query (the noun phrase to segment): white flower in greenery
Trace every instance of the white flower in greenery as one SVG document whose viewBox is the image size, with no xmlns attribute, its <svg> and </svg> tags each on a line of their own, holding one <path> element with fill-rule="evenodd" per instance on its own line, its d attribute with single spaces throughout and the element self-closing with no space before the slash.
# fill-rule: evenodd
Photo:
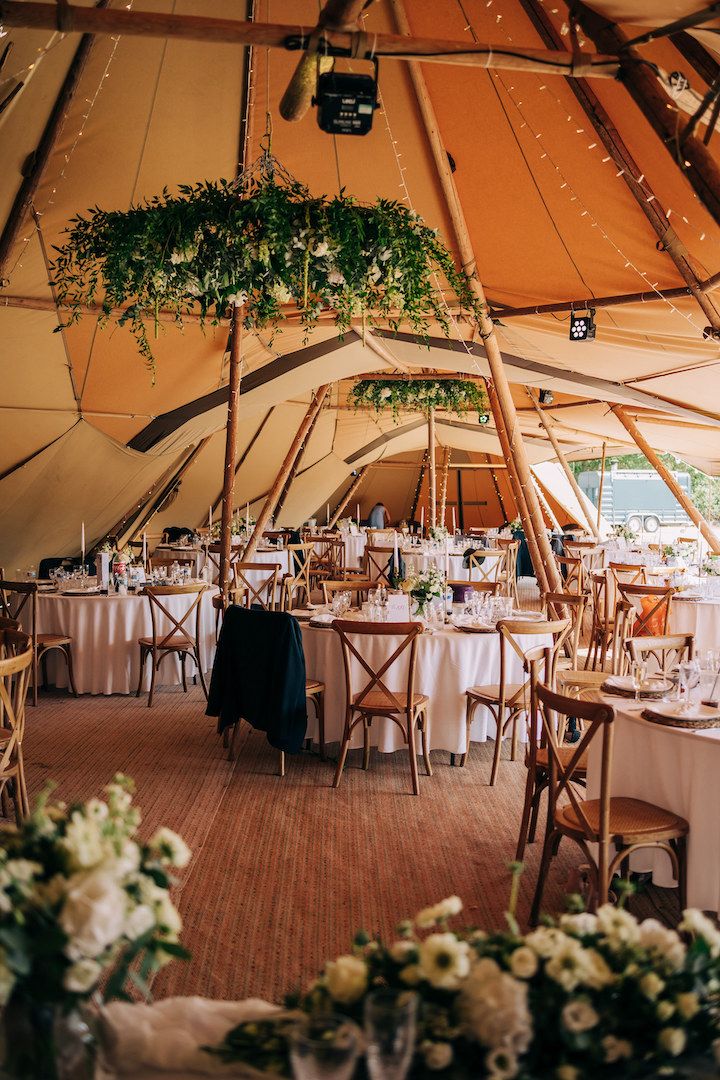
<svg viewBox="0 0 720 1080">
<path fill-rule="evenodd" d="M 665 961 L 672 970 L 677 970 L 683 965 L 686 954 L 686 947 L 676 932 L 667 928 L 654 919 L 646 919 L 639 926 L 639 942 L 641 946 L 654 956 Z"/>
<path fill-rule="evenodd" d="M 91 990 L 97 983 L 102 973 L 102 968 L 95 960 L 84 958 L 69 966 L 64 975 L 63 982 L 64 988 L 73 993 L 83 994 Z"/>
<path fill-rule="evenodd" d="M 454 1053 L 452 1045 L 447 1042 L 438 1042 L 426 1041 L 421 1044 L 421 1050 L 426 1068 L 431 1071 L 441 1071 L 449 1067 L 453 1060 Z"/>
<path fill-rule="evenodd" d="M 693 992 L 685 992 L 677 995 L 675 999 L 678 1013 L 685 1020 L 690 1020 L 700 1011 L 700 1001 L 697 993 Z"/>
<path fill-rule="evenodd" d="M 389 952 L 391 957 L 396 963 L 405 964 L 412 960 L 413 962 L 417 960 L 418 947 L 414 941 L 408 940 L 401 940 L 396 942 L 390 947 Z"/>
<path fill-rule="evenodd" d="M 594 989 L 602 989 L 614 982 L 616 977 L 601 954 L 593 949 L 586 949 L 583 956 L 584 969 L 582 979 L 583 984 Z"/>
<path fill-rule="evenodd" d="M 80 811 L 74 811 L 66 827 L 65 836 L 61 843 L 67 854 L 70 868 L 74 870 L 87 869 L 95 866 L 104 860 L 107 854 L 107 846 L 98 821 L 92 817 L 87 817 Z"/>
<path fill-rule="evenodd" d="M 328 273 L 327 278 L 328 284 L 338 286 L 346 285 L 346 280 L 344 276 L 340 271 L 333 270 Z"/>
<path fill-rule="evenodd" d="M 103 821 L 107 819 L 109 815 L 109 810 L 107 804 L 101 800 L 97 799 L 92 799 L 84 804 L 83 811 L 86 817 L 93 818 L 98 821 Z"/>
<path fill-rule="evenodd" d="M 7 1002 L 13 989 L 15 982 L 15 976 L 7 964 L 5 957 L 6 955 L 4 950 L 0 949 L 0 1007 L 4 1006 Z"/>
<path fill-rule="evenodd" d="M 226 303 L 236 306 L 242 306 L 247 301 L 248 295 L 246 291 L 237 291 L 226 296 Z"/>
<path fill-rule="evenodd" d="M 68 882 L 66 898 L 59 916 L 59 923 L 69 940 L 67 953 L 77 959 L 84 957 L 96 957 L 121 936 L 125 920 L 127 895 L 110 874 L 99 870 L 94 872 L 75 874 Z"/>
<path fill-rule="evenodd" d="M 537 956 L 533 950 L 526 946 L 520 946 L 513 951 L 509 958 L 509 965 L 511 973 L 517 978 L 522 979 L 530 979 L 536 974 L 539 964 Z"/>
<path fill-rule="evenodd" d="M 180 836 L 172 830 L 163 827 L 157 830 L 150 840 L 148 845 L 153 854 L 157 856 L 160 862 L 166 865 L 177 868 L 183 868 L 187 866 L 191 857 L 191 850 Z"/>
<path fill-rule="evenodd" d="M 392 252 L 389 248 L 383 248 L 379 253 L 378 257 L 381 262 L 385 262 L 391 258 Z"/>
<path fill-rule="evenodd" d="M 563 943 L 546 963 L 546 974 L 561 986 L 568 992 L 572 992 L 583 980 L 588 971 L 585 951 L 577 940 L 573 938 L 565 938 Z"/>
<path fill-rule="evenodd" d="M 415 917 L 416 925 L 420 928 L 426 929 L 461 912 L 463 905 L 461 899 L 456 896 L 451 896 L 436 904 L 421 910 Z M 388 388 L 388 395 L 392 392 Z"/>
<path fill-rule="evenodd" d="M 593 914 L 586 912 L 581 912 L 574 914 L 566 914 L 560 917 L 559 924 L 562 930 L 581 936 L 590 935 L 597 932 L 597 917 Z"/>
<path fill-rule="evenodd" d="M 561 1015 L 563 1025 L 566 1030 L 574 1034 L 585 1032 L 597 1026 L 600 1018 L 597 1012 L 587 1000 L 579 998 L 570 1001 L 563 1007 Z"/>
<path fill-rule="evenodd" d="M 612 1035 L 607 1035 L 602 1040 L 602 1045 L 605 1056 L 605 1063 L 612 1064 L 624 1059 L 631 1059 L 633 1052 L 632 1044 L 628 1040 L 620 1039 Z"/>
<path fill-rule="evenodd" d="M 2 877 L 12 880 L 13 883 L 24 885 L 29 884 L 35 876 L 42 873 L 42 866 L 36 862 L 24 859 L 10 859 L 5 864 L 2 870 Z"/>
<path fill-rule="evenodd" d="M 368 981 L 368 971 L 366 963 L 360 958 L 352 955 L 344 955 L 327 963 L 325 969 L 326 985 L 331 997 L 336 1001 L 342 1004 L 351 1004 L 360 999 L 367 989 Z"/>
<path fill-rule="evenodd" d="M 640 936 L 638 922 L 630 913 L 623 909 L 606 903 L 598 909 L 598 930 L 605 935 L 611 948 L 616 950 L 624 946 L 637 944 Z"/>
<path fill-rule="evenodd" d="M 385 387 L 381 392 L 381 399 L 386 400 L 390 398 L 392 394 L 392 391 L 389 387 Z"/>
<path fill-rule="evenodd" d="M 489 1049 L 501 1047 L 516 1054 L 523 1054 L 529 1046 L 532 1038 L 532 1019 L 528 1004 L 528 986 L 502 970 L 494 960 L 484 957 L 474 963 L 462 987 L 459 998 L 459 1007 L 466 1033 Z"/>
<path fill-rule="evenodd" d="M 315 247 L 312 252 L 313 256 L 316 258 L 321 258 L 328 254 L 329 250 L 329 244 L 325 241 L 320 241 Z"/>
<path fill-rule="evenodd" d="M 163 892 L 160 902 L 156 905 L 155 916 L 160 935 L 166 940 L 173 941 L 177 940 L 182 928 L 182 920 L 180 915 L 167 893 Z"/>
<path fill-rule="evenodd" d="M 436 988 L 456 989 L 469 972 L 471 952 L 467 942 L 461 941 L 452 933 L 430 934 L 420 945 L 419 967 L 423 978 Z"/>
<path fill-rule="evenodd" d="M 662 1029 L 658 1037 L 658 1043 L 662 1051 L 673 1057 L 677 1057 L 683 1053 L 687 1042 L 687 1037 L 685 1031 L 680 1027 Z"/>
<path fill-rule="evenodd" d="M 553 927 L 541 927 L 526 936 L 526 944 L 536 952 L 542 958 L 547 959 L 553 956 L 563 946 L 567 939 L 561 931 Z"/>
<path fill-rule="evenodd" d="M 119 879 L 124 878 L 136 872 L 140 866 L 141 854 L 138 845 L 130 839 L 125 839 L 119 852 L 116 852 L 114 857 L 111 862 L 107 863 L 107 869 L 111 869 Z"/>
<path fill-rule="evenodd" d="M 696 909 L 687 909 L 683 914 L 683 919 L 679 926 L 679 930 L 687 932 L 699 937 L 706 942 L 713 957 L 720 955 L 720 933 L 711 921 L 700 911 Z"/>
<path fill-rule="evenodd" d="M 664 1000 L 659 1002 L 656 1008 L 656 1014 L 661 1023 L 665 1023 L 672 1017 L 675 1012 L 675 1005 L 671 1002 L 667 1000 Z"/>
<path fill-rule="evenodd" d="M 656 973 L 651 971 L 644 975 L 639 982 L 640 989 L 644 996 L 651 1000 L 655 1000 L 660 994 L 665 987 L 665 983 Z"/>
<path fill-rule="evenodd" d="M 141 937 L 154 927 L 156 923 L 156 917 L 151 907 L 145 904 L 137 904 L 126 918 L 123 930 L 124 934 L 129 940 L 133 941 Z"/>
<path fill-rule="evenodd" d="M 291 302 L 292 298 L 292 294 L 288 288 L 281 282 L 275 284 L 272 288 L 272 295 L 277 302 L 281 304 L 286 304 Z"/>
</svg>

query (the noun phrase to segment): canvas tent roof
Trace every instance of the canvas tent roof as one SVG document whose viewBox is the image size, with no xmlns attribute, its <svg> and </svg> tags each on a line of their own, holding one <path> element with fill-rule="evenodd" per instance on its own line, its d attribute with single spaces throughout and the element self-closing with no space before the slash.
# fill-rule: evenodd
<svg viewBox="0 0 720 1080">
<path fill-rule="evenodd" d="M 242 47 L 229 44 L 124 36 L 97 38 L 7 267 L 0 295 L 0 506 L 0 565 L 21 565 L 77 545 L 77 522 L 84 517 L 94 539 L 163 492 L 191 458 L 173 513 L 196 525 L 220 493 L 228 327 L 161 326 L 154 385 L 127 330 L 111 325 L 101 330 L 92 315 L 60 334 L 46 265 L 70 218 L 92 205 L 121 209 L 176 184 L 235 174 L 243 130 L 248 134 L 248 160 L 258 155 L 267 108 L 273 117 L 273 153 L 315 193 L 346 188 L 362 200 L 382 196 L 406 200 L 453 245 L 452 230 L 405 63 L 384 60 L 379 73 L 383 107 L 366 139 L 333 139 L 319 131 L 312 115 L 292 125 L 277 116 L 278 103 L 298 56 L 254 49 L 246 87 Z M 507 308 L 682 287 L 684 282 L 600 140 L 565 79 L 536 74 L 423 64 L 442 139 L 456 166 L 454 177 L 488 297 L 499 315 L 498 335 L 532 463 L 554 457 L 525 389 L 553 389 L 552 420 L 568 454 L 597 453 L 602 442 L 626 447 L 630 439 L 607 403 L 625 403 L 651 445 L 672 451 L 712 473 L 720 473 L 720 360 L 717 342 L 701 336 L 708 319 L 691 296 L 597 309 L 598 340 L 586 344 L 568 341 L 568 313 L 503 315 Z M 237 501 L 257 501 L 270 485 L 315 387 L 328 381 L 336 384 L 284 508 L 289 520 L 301 521 L 343 488 L 358 462 L 419 450 L 425 437 L 419 415 L 395 427 L 391 419 L 355 414 L 345 407 L 349 379 L 393 367 L 354 332 L 342 340 L 325 324 L 308 341 L 290 324 L 280 335 L 245 335 Z M 28 156 L 36 147 L 78 45 L 79 35 L 15 28 L 6 39 L 15 46 L 0 76 L 0 97 L 20 79 L 25 84 L 0 117 L 0 224 L 8 220 Z M 595 80 L 592 89 L 640 167 L 631 181 L 659 205 L 699 280 L 717 273 L 719 228 L 624 87 L 608 80 Z M 530 11 L 538 6 L 560 35 L 568 10 L 531 0 L 416 1 L 407 8 L 413 34 L 538 48 L 544 45 Z M 449 341 L 433 334 L 429 351 L 407 336 L 380 342 L 402 369 L 487 374 L 484 350 L 468 324 L 459 323 Z M 627 36 L 694 10 L 683 0 L 658 3 L 595 1 L 592 7 L 619 23 Z M 439 438 L 460 453 L 501 455 L 495 433 L 466 418 L 440 417 Z M 643 53 L 666 71 L 683 70 L 697 94 L 708 88 L 676 38 L 654 42 Z M 253 19 L 313 25 L 318 8 L 306 0 L 254 0 Z M 142 0 L 144 10 L 204 14 L 200 0 Z M 378 0 L 366 15 L 368 31 L 394 31 L 390 0 Z M 693 33 L 713 64 L 718 40 L 711 21 Z M 217 0 L 212 15 L 238 19 L 237 4 Z M 720 136 L 712 135 L 708 151 L 718 160 Z"/>
</svg>

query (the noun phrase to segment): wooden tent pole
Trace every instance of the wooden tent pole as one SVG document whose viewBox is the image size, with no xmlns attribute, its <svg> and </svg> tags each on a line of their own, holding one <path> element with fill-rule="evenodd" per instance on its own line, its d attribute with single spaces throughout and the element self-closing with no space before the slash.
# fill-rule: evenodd
<svg viewBox="0 0 720 1080">
<path fill-rule="evenodd" d="M 532 484 L 527 456 L 523 445 L 514 404 L 493 322 L 489 314 L 483 287 L 478 276 L 476 260 L 467 224 L 453 177 L 447 153 L 441 138 L 438 123 L 420 64 L 413 59 L 408 65 L 416 96 L 457 242 L 460 260 L 474 294 L 481 308 L 478 324 L 496 394 L 497 408 L 503 419 L 510 453 L 514 455 L 514 465 L 520 489 L 524 497 L 524 530 L 534 536 L 537 563 L 533 560 L 536 570 L 546 576 L 552 591 L 561 591 L 561 582 L 543 523 L 537 494 Z M 410 29 L 402 0 L 390 0 L 400 35 L 409 35 Z"/>
<path fill-rule="evenodd" d="M 285 483 L 294 473 L 300 449 L 315 418 L 322 406 L 331 384 L 325 384 L 318 388 L 298 430 L 259 515 L 251 537 L 243 553 L 243 561 L 251 561 L 256 551 L 262 535 L 275 511 L 277 503 Z"/>
<path fill-rule="evenodd" d="M 6 27 L 23 27 L 103 34 L 214 42 L 220 44 L 258 46 L 298 52 L 313 48 L 315 35 L 304 31 L 298 24 L 278 24 L 120 8 L 101 11 L 77 5 L 17 0 L 0 0 L 0 22 Z M 361 61 L 375 57 L 406 62 L 408 57 L 419 56 L 425 62 L 495 69 L 508 69 L 562 75 L 614 79 L 621 68 L 617 55 L 583 54 L 579 62 L 565 50 L 526 48 L 508 49 L 507 43 L 492 43 L 471 47 L 463 39 L 446 40 L 381 33 L 373 34 L 327 28 L 323 31 L 320 49 L 327 45 Z"/>
<path fill-rule="evenodd" d="M 596 539 L 600 538 L 598 526 L 586 506 L 582 492 L 570 467 L 566 457 L 551 425 L 532 393 L 528 389 L 528 394 L 543 427 L 553 447 L 554 451 L 579 505 L 580 509 L 586 520 L 592 533 Z"/>
<path fill-rule="evenodd" d="M 440 502 L 439 525 L 445 526 L 445 522 L 447 502 L 447 496 L 448 476 L 451 451 L 449 447 L 445 447 L 444 449 L 440 489 Z"/>
<path fill-rule="evenodd" d="M 429 524 L 434 528 L 437 524 L 437 485 L 436 462 L 435 427 L 435 412 L 434 408 L 429 408 L 427 416 L 428 441 L 429 475 L 429 505 L 428 512 Z"/>
<path fill-rule="evenodd" d="M 490 470 L 495 491 L 504 521 L 512 520 L 508 516 L 493 463 L 491 461 L 491 455 L 486 453 L 486 461 Z"/>
<path fill-rule="evenodd" d="M 551 526 L 557 530 L 562 531 L 558 520 L 544 494 L 537 478 L 533 472 L 533 482 L 536 489 L 541 506 Z"/>
<path fill-rule="evenodd" d="M 703 516 L 697 509 L 692 501 L 679 485 L 670 471 L 662 461 L 655 449 L 650 445 L 642 434 L 636 423 L 628 414 L 623 406 L 615 404 L 611 406 L 612 411 L 628 432 L 638 447 L 658 473 L 672 493 L 700 531 L 710 547 L 715 554 L 720 554 L 720 540 Z"/>
<path fill-rule="evenodd" d="M 606 459 L 606 443 L 604 440 L 602 444 L 602 449 L 600 473 L 598 493 L 597 518 L 597 526 L 599 531 L 602 515 L 602 502 L 604 487 Z"/>
<path fill-rule="evenodd" d="M 347 505 L 359 489 L 370 466 L 366 465 L 361 468 L 344 495 L 336 507 L 329 524 L 328 528 L 334 528 Z"/>
<path fill-rule="evenodd" d="M 321 410 L 318 410 L 299 449 L 295 462 L 279 496 L 273 515 L 279 521 L 286 499 L 293 482 L 299 471 L 308 446 L 321 412 Z"/>
<path fill-rule="evenodd" d="M 222 497 L 222 508 L 220 538 L 220 551 L 219 584 L 222 595 L 227 598 L 230 585 L 229 572 L 231 549 L 231 528 L 236 470 L 237 436 L 241 371 L 242 363 L 242 326 L 244 315 L 243 308 L 236 304 L 232 308 L 226 437 Z"/>
</svg>

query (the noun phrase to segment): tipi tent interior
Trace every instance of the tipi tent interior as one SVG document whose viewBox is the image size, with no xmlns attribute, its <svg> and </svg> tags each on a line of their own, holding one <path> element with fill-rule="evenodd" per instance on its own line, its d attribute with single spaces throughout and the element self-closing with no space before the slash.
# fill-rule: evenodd
<svg viewBox="0 0 720 1080">
<path fill-rule="evenodd" d="M 332 0 L 322 9 L 306 0 L 149 0 L 39 3 L 0 0 L 0 41 L 0 564 L 5 582 L 29 582 L 42 560 L 94 552 L 107 538 L 149 559 L 171 525 L 199 532 L 201 557 L 209 513 L 227 542 L 221 589 L 206 575 L 209 630 L 200 659 L 209 680 L 230 593 L 230 518 L 261 522 L 245 539 L 253 559 L 271 523 L 294 532 L 388 509 L 390 549 L 421 523 L 479 537 L 520 519 L 537 578 L 523 577 L 511 603 L 540 612 L 543 592 L 564 589 L 549 535 L 575 530 L 607 554 L 610 525 L 576 487 L 568 462 L 641 451 L 654 469 L 668 453 L 711 476 L 720 476 L 720 137 L 717 132 L 720 16 L 689 0 L 594 0 L 586 5 L 544 0 Z M 50 777 L 67 803 L 97 796 L 116 771 L 134 775 L 147 829 L 165 824 L 185 837 L 195 856 L 173 892 L 192 956 L 154 978 L 154 994 L 279 1000 L 293 984 L 306 985 L 360 925 L 388 934 L 400 919 L 446 894 L 464 897 L 466 921 L 492 928 L 502 917 L 526 784 L 526 712 L 509 713 L 519 736 L 498 741 L 491 711 L 466 741 L 466 689 L 495 682 L 498 638 L 429 627 L 419 638 L 416 689 L 430 696 L 431 777 L 420 772 L 420 798 L 410 798 L 408 748 L 374 719 L 369 769 L 357 769 L 357 739 L 334 789 L 346 708 L 340 640 L 306 620 L 323 601 L 321 572 L 296 612 L 307 677 L 325 685 L 326 752 L 320 757 L 314 707 L 310 705 L 306 748 L 278 768 L 278 744 L 240 722 L 228 754 L 196 679 L 185 692 L 171 660 L 158 669 L 152 708 L 134 694 L 149 599 L 140 593 L 82 596 L 36 593 L 35 632 L 71 637 L 78 696 L 70 695 L 63 656 L 46 657 L 27 694 L 24 759 L 30 802 Z M 433 228 L 468 277 L 481 314 L 471 314 L 438 278 L 445 328 L 435 319 L 419 334 L 409 322 L 358 311 L 346 330 L 325 310 L 310 331 L 288 304 L 278 325 L 241 327 L 242 307 L 203 322 L 192 312 L 177 327 L 171 311 L 146 312 L 154 363 L 151 370 L 120 311 L 102 319 L 102 292 L 72 321 L 59 297 L 51 266 L 76 217 L 97 208 L 121 214 L 179 186 L 239 177 L 267 151 L 315 197 L 347 193 L 363 204 L 395 200 Z M 379 97 L 370 132 L 362 137 L 320 131 L 312 95 L 333 54 L 336 71 L 377 75 Z M 351 393 L 361 378 L 399 382 L 466 380 L 483 393 L 483 409 L 358 408 Z M 563 666 L 631 677 L 622 640 L 614 658 L 587 572 L 579 655 L 563 656 Z M 701 839 L 689 870 L 690 902 L 716 914 L 720 907 L 720 865 Z M 560 912 L 566 882 L 587 859 L 563 842 L 544 891 L 543 909 Z M 526 928 L 539 871 L 546 802 L 543 796 L 536 840 L 527 845 L 517 913 Z M 677 924 L 677 896 L 665 872 L 630 907 Z M 646 790 L 640 756 L 616 793 L 664 805 L 662 782 Z M 718 535 L 681 492 L 698 553 L 720 553 Z M 688 756 L 682 794 L 672 789 L 673 813 L 713 820 L 713 805 L 689 806 L 692 765 Z M 312 72 L 288 121 L 285 93 L 299 62 Z M 433 663 L 465 684 L 433 702 Z M 573 340 L 570 321 L 579 314 L 594 320 L 595 339 Z M 444 655 L 444 634 L 473 658 L 470 665 Z M 101 610 L 126 600 L 115 631 Z M 718 652 L 715 624 L 695 649 Z M 60 602 L 82 609 L 71 633 Z M 503 743 L 497 782 L 489 783 L 493 753 Z M 237 662 L 236 680 L 262 678 Z M 448 548 L 435 561 L 449 577 Z M 645 753 L 625 734 L 626 753 Z"/>
</svg>

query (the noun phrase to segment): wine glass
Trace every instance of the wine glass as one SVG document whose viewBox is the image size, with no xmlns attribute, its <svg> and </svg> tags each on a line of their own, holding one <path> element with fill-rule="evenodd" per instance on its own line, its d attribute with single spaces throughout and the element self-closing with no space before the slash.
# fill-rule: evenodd
<svg viewBox="0 0 720 1080">
<path fill-rule="evenodd" d="M 412 1062 L 415 1048 L 418 995 L 414 992 L 390 989 L 380 989 L 368 995 L 364 1008 L 364 1026 L 367 1044 L 366 1053 L 367 1067 L 371 1080 L 405 1080 Z"/>
<path fill-rule="evenodd" d="M 635 699 L 637 701 L 639 700 L 640 692 L 644 689 L 647 675 L 647 663 L 642 660 L 634 660 L 631 665 L 631 676 Z"/>
<path fill-rule="evenodd" d="M 295 1080 L 350 1080 L 354 1072 L 361 1045 L 361 1032 L 356 1025 L 344 1017 L 332 1015 L 310 1018 L 296 1026 L 290 1034 L 290 1059 Z"/>
<path fill-rule="evenodd" d="M 678 673 L 678 686 L 679 694 L 683 702 L 681 709 L 682 712 L 687 712 L 690 707 L 690 691 L 699 684 L 700 675 L 698 661 L 693 659 L 684 661 L 679 664 Z"/>
</svg>

